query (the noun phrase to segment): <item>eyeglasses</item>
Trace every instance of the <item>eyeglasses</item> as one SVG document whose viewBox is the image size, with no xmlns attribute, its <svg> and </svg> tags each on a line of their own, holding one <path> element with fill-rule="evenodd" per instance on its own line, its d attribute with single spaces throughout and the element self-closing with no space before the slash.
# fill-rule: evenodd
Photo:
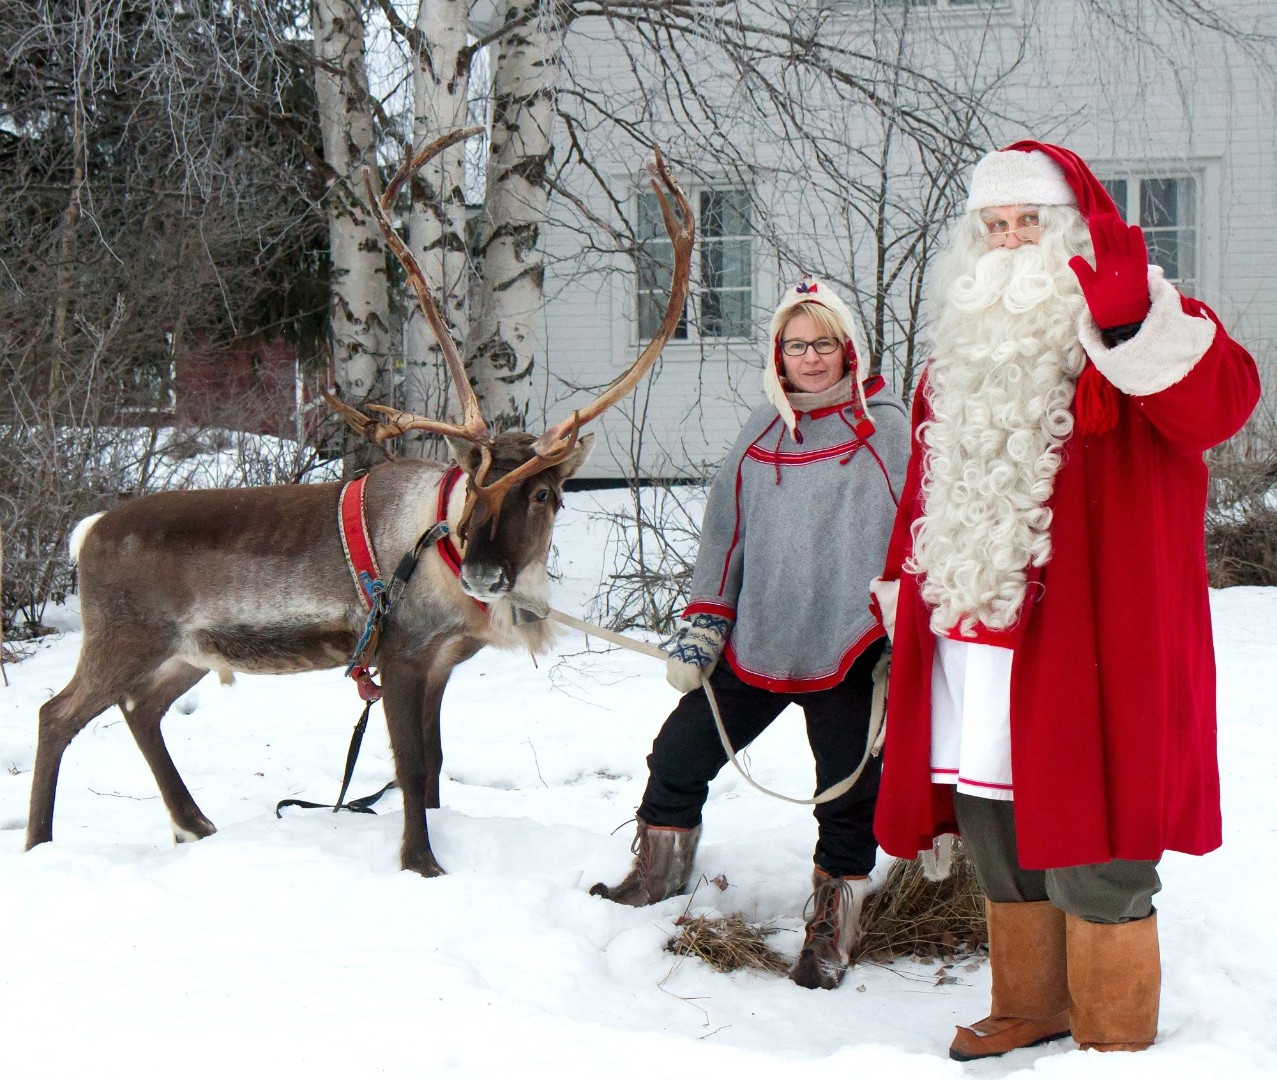
<svg viewBox="0 0 1277 1080">
<path fill-rule="evenodd" d="M 833 338 L 824 337 L 813 341 L 808 341 L 800 339 L 788 339 L 781 342 L 781 347 L 784 354 L 793 357 L 798 357 L 804 355 L 810 346 L 818 355 L 829 355 L 839 351 L 843 348 L 842 343 Z"/>
<path fill-rule="evenodd" d="M 999 231 L 986 231 L 984 237 L 985 243 L 991 247 L 1003 246 L 1011 235 L 1016 236 L 1021 242 L 1030 243 L 1037 242 L 1040 238 L 1042 230 L 1042 224 L 1027 225 L 1014 229 L 1003 229 Z"/>
</svg>

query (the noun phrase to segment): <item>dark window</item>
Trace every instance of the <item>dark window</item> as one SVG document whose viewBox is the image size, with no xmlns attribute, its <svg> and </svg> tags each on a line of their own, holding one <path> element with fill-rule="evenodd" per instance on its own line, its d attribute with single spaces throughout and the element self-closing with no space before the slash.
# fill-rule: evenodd
<svg viewBox="0 0 1277 1080">
<path fill-rule="evenodd" d="M 1196 213 L 1197 183 L 1193 176 L 1156 176 L 1135 174 L 1103 181 L 1125 221 L 1139 224 L 1143 230 L 1151 263 L 1162 267 L 1167 279 L 1178 285 L 1192 285 L 1197 277 L 1197 228 Z"/>
<path fill-rule="evenodd" d="M 697 212 L 697 249 L 694 255 L 690 302 L 673 335 L 676 340 L 750 337 L 752 333 L 752 232 L 749 193 L 742 188 L 703 189 L 693 197 Z M 656 333 L 665 310 L 673 267 L 673 252 L 655 194 L 643 192 L 638 199 L 637 308 L 639 338 L 650 338 Z"/>
</svg>

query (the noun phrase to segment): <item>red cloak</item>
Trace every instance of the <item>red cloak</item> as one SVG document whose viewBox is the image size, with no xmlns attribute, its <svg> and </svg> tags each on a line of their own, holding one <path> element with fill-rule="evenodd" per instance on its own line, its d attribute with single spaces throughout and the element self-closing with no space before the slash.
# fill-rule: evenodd
<svg viewBox="0 0 1277 1080">
<path fill-rule="evenodd" d="M 1208 479 L 1202 453 L 1236 433 L 1253 409 L 1261 392 L 1254 361 L 1225 331 L 1205 304 L 1181 297 L 1183 313 L 1215 322 L 1212 343 L 1179 381 L 1145 396 L 1117 393 L 1117 425 L 1100 435 L 1076 433 L 1065 443 L 1052 497 L 1052 558 L 1042 571 L 1042 589 L 1026 601 L 1011 676 L 1011 743 L 1019 861 L 1028 870 L 1119 860 L 1157 860 L 1167 849 L 1200 855 L 1221 845 L 1214 664 L 1204 544 L 1204 513 Z M 912 455 L 883 579 L 899 580 L 884 762 L 874 830 L 884 851 L 912 858 L 942 832 L 956 832 L 951 786 L 930 783 L 930 690 L 934 640 L 917 579 L 901 569 L 911 547 L 911 526 L 921 512 L 919 423 L 928 417 L 923 375 L 914 401 Z"/>
</svg>

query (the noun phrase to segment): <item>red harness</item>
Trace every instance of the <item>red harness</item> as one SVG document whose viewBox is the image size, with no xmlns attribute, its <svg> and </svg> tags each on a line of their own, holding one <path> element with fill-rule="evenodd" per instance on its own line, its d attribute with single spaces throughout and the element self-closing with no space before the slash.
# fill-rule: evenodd
<svg viewBox="0 0 1277 1080">
<path fill-rule="evenodd" d="M 389 586 L 382 578 L 368 526 L 366 511 L 366 488 L 367 474 L 343 485 L 339 498 L 339 530 L 346 562 L 362 602 L 371 619 L 376 618 L 375 609 L 387 602 L 383 599 Z M 435 524 L 446 523 L 448 501 L 455 486 L 465 473 L 454 464 L 440 482 Z M 373 680 L 370 667 L 364 664 L 353 664 L 348 673 L 356 680 L 360 695 L 366 702 L 380 699 L 381 690 Z M 437 543 L 438 553 L 453 574 L 459 576 L 461 568 L 461 557 L 446 528 Z M 487 611 L 487 604 L 474 600 L 481 610 Z"/>
</svg>

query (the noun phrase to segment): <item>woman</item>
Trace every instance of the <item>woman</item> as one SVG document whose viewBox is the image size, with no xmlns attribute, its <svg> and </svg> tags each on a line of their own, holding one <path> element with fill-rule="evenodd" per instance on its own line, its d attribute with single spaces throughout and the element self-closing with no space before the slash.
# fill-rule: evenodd
<svg viewBox="0 0 1277 1080">
<path fill-rule="evenodd" d="M 649 779 L 638 815 L 634 868 L 617 886 L 595 885 L 591 893 L 638 907 L 682 893 L 690 878 L 709 783 L 727 761 L 701 680 L 709 676 L 733 748 L 747 747 L 792 701 L 803 708 L 820 791 L 853 773 L 866 752 L 875 665 L 886 647 L 882 628 L 868 609 L 869 587 L 884 559 L 909 450 L 906 410 L 878 376 L 866 378 L 860 360 L 867 355 L 852 312 L 824 281 L 805 281 L 787 291 L 773 315 L 764 384 L 769 403 L 753 411 L 709 492 L 689 603 L 669 651 L 667 678 L 684 696 L 662 727 L 648 759 Z M 849 959 L 877 850 L 871 827 L 880 765 L 873 757 L 851 791 L 814 809 L 818 828 L 810 912 L 803 949 L 790 977 L 801 985 L 829 989 L 839 984 Z"/>
</svg>

